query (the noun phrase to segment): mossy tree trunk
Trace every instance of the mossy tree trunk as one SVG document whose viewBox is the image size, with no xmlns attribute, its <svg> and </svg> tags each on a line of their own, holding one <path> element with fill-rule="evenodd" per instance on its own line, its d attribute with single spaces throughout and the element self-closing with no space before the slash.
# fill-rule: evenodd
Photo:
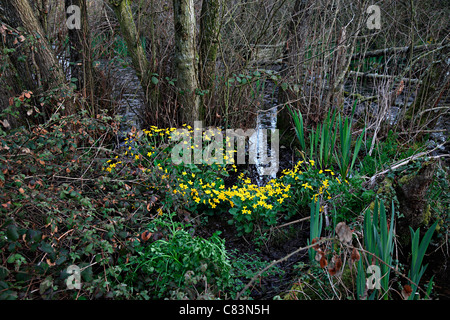
<svg viewBox="0 0 450 320">
<path fill-rule="evenodd" d="M 40 22 L 45 33 L 47 34 L 48 30 L 48 18 L 49 0 L 35 0 L 35 4 L 37 8 L 36 8 L 39 13 L 38 18 Z"/>
<path fill-rule="evenodd" d="M 173 0 L 175 36 L 175 70 L 178 87 L 181 92 L 182 118 L 182 122 L 193 124 L 194 121 L 200 120 L 200 98 L 196 91 L 199 89 L 199 83 L 197 69 L 198 62 L 196 56 L 196 35 L 195 33 L 196 23 L 194 7 L 194 0 Z"/>
<path fill-rule="evenodd" d="M 142 45 L 136 25 L 133 16 L 130 0 L 109 0 L 109 2 L 113 8 L 120 25 L 121 33 L 127 45 L 128 51 L 133 65 L 147 98 L 151 83 L 150 82 L 149 63 Z"/>
<path fill-rule="evenodd" d="M 17 43 L 9 43 L 8 46 L 17 50 L 10 53 L 10 59 L 12 63 L 17 71 L 22 83 L 25 87 L 18 90 L 31 90 L 35 93 L 42 92 L 47 90 L 65 86 L 65 77 L 62 68 L 57 59 L 47 39 L 44 31 L 28 0 L 0 0 L 0 6 L 4 11 L 4 17 L 8 25 L 16 29 L 21 28 L 25 31 L 24 38 L 20 41 L 29 41 L 24 39 L 29 35 L 32 42 L 30 46 L 24 46 L 21 42 Z M 19 58 L 26 55 L 27 59 Z"/>
<path fill-rule="evenodd" d="M 219 42 L 221 19 L 220 21 L 221 0 L 204 0 L 202 4 L 200 23 L 199 66 L 199 78 L 201 89 L 205 91 L 208 90 L 210 94 L 214 85 L 216 70 L 216 60 Z M 205 106 L 202 105 L 200 111 L 200 116 L 203 120 L 206 117 Z"/>
</svg>

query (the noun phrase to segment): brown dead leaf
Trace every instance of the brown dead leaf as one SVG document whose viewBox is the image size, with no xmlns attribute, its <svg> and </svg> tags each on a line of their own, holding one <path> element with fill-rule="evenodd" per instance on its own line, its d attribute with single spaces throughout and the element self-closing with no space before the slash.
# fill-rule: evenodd
<svg viewBox="0 0 450 320">
<path fill-rule="evenodd" d="M 51 263 L 50 259 L 47 258 L 46 261 L 47 264 L 51 267 L 55 266 L 57 264 L 52 262 Z"/>
<path fill-rule="evenodd" d="M 25 193 L 24 189 L 23 188 L 19 188 L 19 192 L 22 194 Z"/>
<path fill-rule="evenodd" d="M 322 256 L 319 262 L 321 267 L 321 268 L 325 268 L 328 264 L 328 262 L 325 256 L 326 255 L 322 255 Z"/>
<path fill-rule="evenodd" d="M 359 251 L 355 248 L 353 248 L 351 255 L 351 259 L 352 263 L 356 263 L 354 262 L 359 261 L 360 257 Z"/>
<path fill-rule="evenodd" d="M 404 300 L 407 300 L 411 294 L 412 293 L 412 289 L 411 286 L 407 285 L 403 286 L 403 288 L 401 292 L 401 294 Z"/>
<path fill-rule="evenodd" d="M 331 262 L 332 262 L 333 267 L 328 269 L 329 272 L 331 276 L 333 276 L 335 275 L 341 270 L 342 266 L 342 261 L 340 257 L 335 255 L 335 257 L 334 255 Z"/>
<path fill-rule="evenodd" d="M 319 245 L 314 245 L 315 243 L 318 242 L 319 239 L 318 238 L 314 238 L 312 241 L 313 249 L 317 251 L 318 249 L 319 251 Z"/>
<path fill-rule="evenodd" d="M 144 242 L 148 241 L 151 237 L 153 233 L 152 233 L 147 230 L 145 231 L 141 234 L 141 240 Z"/>
<path fill-rule="evenodd" d="M 8 127 L 9 129 L 10 125 L 8 121 L 9 120 L 4 119 L 3 121 L 0 121 L 2 123 L 3 127 L 7 129 Z"/>
<path fill-rule="evenodd" d="M 1 33 L 4 37 L 6 34 L 6 32 L 7 28 L 3 23 L 0 27 L 0 35 Z"/>
<path fill-rule="evenodd" d="M 325 252 L 319 249 L 320 250 L 317 250 L 315 257 L 316 261 L 320 261 L 319 262 L 321 268 L 325 268 L 328 264 L 328 262 L 325 255 Z"/>
<path fill-rule="evenodd" d="M 158 197 L 154 195 L 152 195 L 150 199 L 148 204 L 147 205 L 147 211 L 150 211 L 151 210 L 151 206 L 152 208 L 158 200 Z"/>
<path fill-rule="evenodd" d="M 335 229 L 337 235 L 339 240 L 344 243 L 346 244 L 350 244 L 352 241 L 352 230 L 347 226 L 345 222 L 342 222 L 338 223 Z"/>
<path fill-rule="evenodd" d="M 11 205 L 11 201 L 8 201 L 8 202 L 1 205 L 5 208 L 9 208 Z"/>
<path fill-rule="evenodd" d="M 402 92 L 404 88 L 405 87 L 404 82 L 402 79 L 401 82 L 400 82 L 398 87 L 396 91 L 396 96 L 399 96 Z"/>
</svg>

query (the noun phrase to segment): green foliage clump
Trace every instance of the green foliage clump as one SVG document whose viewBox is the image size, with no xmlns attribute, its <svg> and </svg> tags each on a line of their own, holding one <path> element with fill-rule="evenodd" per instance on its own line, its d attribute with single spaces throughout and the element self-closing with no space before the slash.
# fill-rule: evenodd
<svg viewBox="0 0 450 320">
<path fill-rule="evenodd" d="M 120 122 L 105 115 L 100 115 L 95 119 L 86 117 L 84 113 L 67 116 L 54 115 L 51 120 L 43 124 L 0 131 L 0 247 L 1 251 L 0 282 L 2 299 L 76 299 L 111 298 L 125 293 L 121 284 L 105 281 L 105 275 L 111 271 L 120 256 L 127 253 L 129 247 L 141 232 L 142 224 L 148 222 L 158 209 L 155 192 L 142 182 L 150 183 L 159 177 L 144 176 L 136 171 L 128 171 L 122 168 L 121 176 L 113 176 L 102 170 L 108 159 L 119 157 L 112 145 Z M 81 269 L 81 290 L 75 291 L 67 288 L 68 268 L 73 264 Z"/>
<path fill-rule="evenodd" d="M 155 241 L 137 243 L 130 256 L 121 258 L 116 268 L 116 279 L 139 292 L 141 297 L 151 299 L 171 297 L 177 299 L 209 299 L 218 298 L 231 283 L 231 266 L 228 255 L 225 249 L 224 240 L 220 238 L 218 231 L 208 239 L 193 236 L 183 227 L 164 216 L 153 221 L 149 229 L 156 233 L 160 230 L 165 230 L 164 237 Z"/>
</svg>

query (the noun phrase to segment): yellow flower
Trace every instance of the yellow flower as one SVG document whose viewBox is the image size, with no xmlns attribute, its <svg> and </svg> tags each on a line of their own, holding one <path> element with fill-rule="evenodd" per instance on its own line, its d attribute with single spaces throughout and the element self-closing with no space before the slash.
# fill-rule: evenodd
<svg viewBox="0 0 450 320">
<path fill-rule="evenodd" d="M 305 189 L 309 188 L 309 189 L 313 190 L 312 185 L 311 187 L 308 183 L 304 183 L 303 185 L 302 183 L 302 187 L 306 188 Z"/>
</svg>

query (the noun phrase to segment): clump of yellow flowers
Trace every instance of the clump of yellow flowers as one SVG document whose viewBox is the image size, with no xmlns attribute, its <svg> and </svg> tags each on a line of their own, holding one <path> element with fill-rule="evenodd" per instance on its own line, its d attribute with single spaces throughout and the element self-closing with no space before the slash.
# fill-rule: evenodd
<svg viewBox="0 0 450 320">
<path fill-rule="evenodd" d="M 157 176 L 162 185 L 171 185 L 166 191 L 181 198 L 185 207 L 190 211 L 200 213 L 205 211 L 227 212 L 232 214 L 234 223 L 238 225 L 242 232 L 250 232 L 253 228 L 253 224 L 257 221 L 263 222 L 268 225 L 276 224 L 282 212 L 284 217 L 289 217 L 296 213 L 299 207 L 305 206 L 313 200 L 331 199 L 330 186 L 341 182 L 330 169 L 322 170 L 316 167 L 314 160 L 297 162 L 292 169 L 284 169 L 277 178 L 269 181 L 264 185 L 258 186 L 242 173 L 238 175 L 237 180 L 233 185 L 226 187 L 223 177 L 227 177 L 232 172 L 237 172 L 236 164 L 225 161 L 208 165 L 184 164 L 174 165 L 170 159 L 171 144 L 170 139 L 176 128 L 161 129 L 153 125 L 149 130 L 144 130 L 140 133 L 135 133 L 125 140 L 125 156 L 129 158 L 126 164 L 134 163 L 142 172 Z M 117 165 L 125 165 L 123 160 L 117 157 L 113 160 L 109 160 L 104 170 L 111 172 L 117 169 Z M 186 135 L 193 133 L 194 129 L 188 125 L 184 125 Z M 224 160 L 229 160 L 232 155 L 224 153 Z"/>
</svg>

